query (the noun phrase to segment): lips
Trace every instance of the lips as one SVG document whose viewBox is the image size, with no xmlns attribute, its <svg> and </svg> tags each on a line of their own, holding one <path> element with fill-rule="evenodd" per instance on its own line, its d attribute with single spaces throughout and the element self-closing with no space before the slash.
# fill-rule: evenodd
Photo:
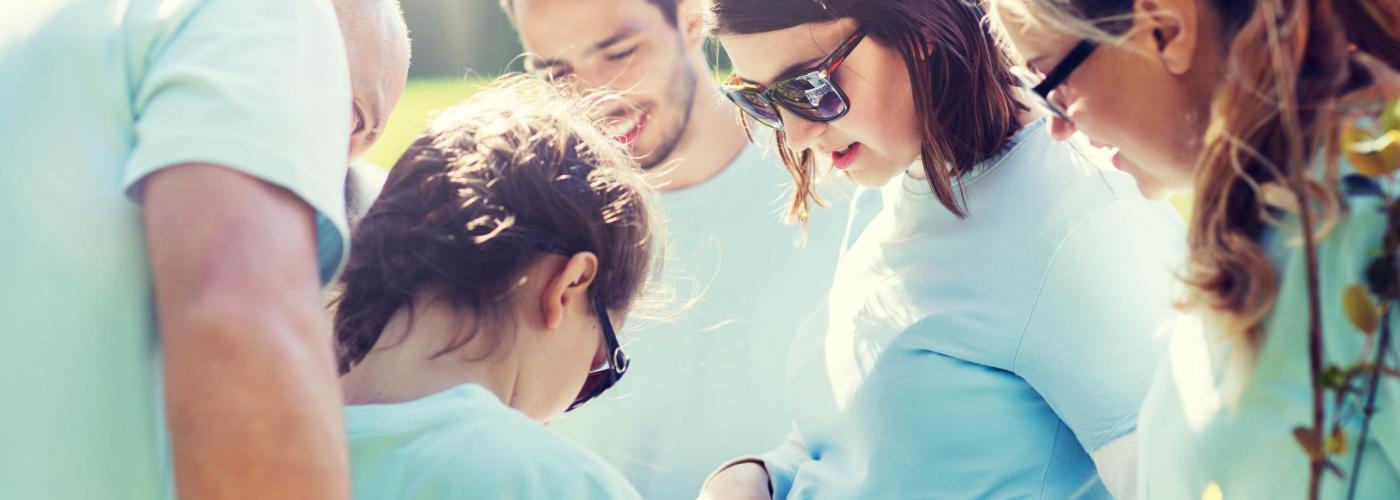
<svg viewBox="0 0 1400 500">
<path fill-rule="evenodd" d="M 845 170 L 850 167 L 862 149 L 861 143 L 854 143 L 842 149 L 831 152 L 833 168 L 840 170 Z"/>
<path fill-rule="evenodd" d="M 647 115 L 643 113 L 637 113 L 615 119 L 607 128 L 608 132 L 612 135 L 615 140 L 625 145 L 630 146 L 640 137 L 646 126 L 648 121 Z"/>
</svg>

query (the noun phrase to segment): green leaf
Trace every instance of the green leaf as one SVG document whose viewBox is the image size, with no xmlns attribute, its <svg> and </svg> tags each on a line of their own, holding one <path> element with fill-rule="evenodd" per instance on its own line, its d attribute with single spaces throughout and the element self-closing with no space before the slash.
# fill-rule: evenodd
<svg viewBox="0 0 1400 500">
<path fill-rule="evenodd" d="M 1339 366 L 1335 365 L 1327 365 L 1319 375 L 1319 384 L 1325 388 L 1335 390 L 1341 391 L 1345 390 L 1347 383 L 1347 376 Z"/>
<path fill-rule="evenodd" d="M 1348 446 L 1347 441 L 1347 436 L 1344 430 L 1340 427 L 1335 427 L 1333 431 L 1328 437 L 1326 441 L 1326 449 L 1329 454 L 1335 455 L 1347 453 Z"/>
<path fill-rule="evenodd" d="M 1382 130 L 1400 130 L 1400 98 L 1388 105 L 1378 119 L 1378 127 Z"/>
<path fill-rule="evenodd" d="M 1367 289 L 1360 285 L 1352 285 L 1345 290 L 1343 300 L 1343 310 L 1347 317 L 1354 326 L 1363 333 L 1370 334 L 1374 332 L 1379 322 L 1380 312 L 1375 300 Z"/>
</svg>

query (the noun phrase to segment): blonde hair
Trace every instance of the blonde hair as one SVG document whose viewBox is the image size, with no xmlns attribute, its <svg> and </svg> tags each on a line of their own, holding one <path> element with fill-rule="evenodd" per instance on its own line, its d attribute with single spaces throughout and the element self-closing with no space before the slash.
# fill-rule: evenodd
<svg viewBox="0 0 1400 500">
<path fill-rule="evenodd" d="M 1274 265 L 1260 240 L 1266 228 L 1277 223 L 1269 214 L 1270 204 L 1297 210 L 1307 253 L 1313 314 L 1317 317 L 1315 242 L 1345 210 L 1336 186 L 1341 97 L 1371 80 L 1349 51 L 1369 52 L 1394 68 L 1400 61 L 1400 4 L 1376 0 L 1203 0 L 1219 14 L 1230 43 L 1227 78 L 1211 102 L 1211 118 L 1197 165 L 1194 207 L 1189 234 L 1190 257 L 1185 279 L 1190 286 L 1186 307 L 1203 311 L 1229 335 L 1256 349 L 1263 338 L 1263 323 L 1277 300 L 1279 282 Z M 1109 43 L 1121 42 L 1134 24 L 1133 0 L 999 0 L 1007 13 L 1048 28 Z M 1326 168 L 1320 179 L 1308 174 L 1314 159 L 1324 154 Z"/>
</svg>

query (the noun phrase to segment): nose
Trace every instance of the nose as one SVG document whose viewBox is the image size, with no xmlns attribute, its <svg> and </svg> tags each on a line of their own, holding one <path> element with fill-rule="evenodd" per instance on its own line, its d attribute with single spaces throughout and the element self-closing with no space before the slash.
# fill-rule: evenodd
<svg viewBox="0 0 1400 500">
<path fill-rule="evenodd" d="M 779 110 L 784 128 L 785 141 L 788 148 L 794 151 L 800 151 L 814 148 L 818 139 L 827 128 L 827 124 L 815 123 L 801 118 L 780 108 Z"/>
</svg>

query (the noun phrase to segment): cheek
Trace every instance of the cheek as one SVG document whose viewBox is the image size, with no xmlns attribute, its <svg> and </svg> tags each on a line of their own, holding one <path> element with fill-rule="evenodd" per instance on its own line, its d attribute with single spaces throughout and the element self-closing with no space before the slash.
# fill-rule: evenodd
<svg viewBox="0 0 1400 500">
<path fill-rule="evenodd" d="M 843 83 L 852 104 L 847 118 L 838 123 L 838 128 L 850 136 L 850 140 L 858 141 L 871 147 L 901 170 L 919 155 L 921 141 L 910 81 L 906 70 L 896 53 L 889 58 L 874 71 L 865 70 L 858 76 L 849 79 L 849 84 Z"/>
</svg>

